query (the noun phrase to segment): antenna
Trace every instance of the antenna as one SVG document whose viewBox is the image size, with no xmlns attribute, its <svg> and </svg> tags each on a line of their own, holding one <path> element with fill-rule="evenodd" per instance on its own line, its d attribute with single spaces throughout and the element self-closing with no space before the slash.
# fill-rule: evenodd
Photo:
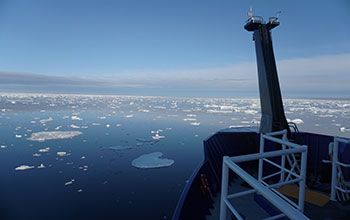
<svg viewBox="0 0 350 220">
<path fill-rule="evenodd" d="M 251 5 L 249 6 L 250 10 L 248 11 L 248 15 L 251 20 L 253 17 L 253 11 L 252 13 L 253 6 Z"/>
<path fill-rule="evenodd" d="M 277 11 L 276 14 L 277 19 L 279 19 L 279 15 L 283 12 L 280 11 Z"/>
</svg>

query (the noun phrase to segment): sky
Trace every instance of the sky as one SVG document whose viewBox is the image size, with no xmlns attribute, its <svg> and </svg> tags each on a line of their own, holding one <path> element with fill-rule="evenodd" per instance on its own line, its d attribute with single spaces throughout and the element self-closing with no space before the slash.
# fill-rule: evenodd
<svg viewBox="0 0 350 220">
<path fill-rule="evenodd" d="M 134 0 L 116 1 L 62 0 L 58 1 L 48 0 L 0 0 L 0 92 L 35 92 L 146 95 L 201 96 L 215 96 L 232 97 L 249 96 L 258 97 L 258 87 L 254 41 L 251 34 L 243 29 L 247 16 L 249 6 L 253 6 L 253 14 L 262 16 L 266 19 L 280 11 L 280 26 L 272 30 L 273 43 L 283 97 L 317 97 L 350 98 L 350 30 L 346 22 L 350 20 L 350 1 L 344 0 L 297 0 L 291 1 L 195 0 Z"/>
</svg>

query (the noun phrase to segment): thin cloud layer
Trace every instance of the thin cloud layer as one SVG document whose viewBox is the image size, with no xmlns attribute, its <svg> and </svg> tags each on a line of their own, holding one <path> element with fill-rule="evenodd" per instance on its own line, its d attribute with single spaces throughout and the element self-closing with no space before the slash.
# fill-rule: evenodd
<svg viewBox="0 0 350 220">
<path fill-rule="evenodd" d="M 121 88 L 156 89 L 166 89 L 214 90 L 230 90 L 253 91 L 257 91 L 257 71 L 255 62 L 247 62 L 232 65 L 227 67 L 202 69 L 176 70 L 139 70 L 124 72 L 121 77 L 117 75 L 91 78 L 85 77 L 52 76 L 39 74 L 11 72 L 0 72 L 0 84 L 11 85 L 34 86 L 39 88 L 48 85 L 65 87 L 106 88 L 116 89 Z M 342 91 L 349 91 L 350 73 L 350 54 L 342 54 L 338 55 L 334 55 L 305 58 L 292 59 L 277 61 L 277 65 L 282 89 L 289 91 L 323 91 L 327 92 Z"/>
</svg>

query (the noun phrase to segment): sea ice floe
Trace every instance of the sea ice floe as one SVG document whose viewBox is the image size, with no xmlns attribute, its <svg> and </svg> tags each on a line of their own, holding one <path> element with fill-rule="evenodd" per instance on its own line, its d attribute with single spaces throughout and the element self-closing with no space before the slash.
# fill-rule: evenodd
<svg viewBox="0 0 350 220">
<path fill-rule="evenodd" d="M 146 113 L 150 112 L 150 111 L 146 109 L 144 109 L 140 110 L 142 109 L 138 110 L 141 112 L 145 112 Z"/>
<path fill-rule="evenodd" d="M 50 147 L 45 147 L 47 148 L 39 149 L 39 152 L 48 152 L 50 149 Z"/>
<path fill-rule="evenodd" d="M 22 165 L 14 169 L 17 170 L 22 170 L 33 169 L 34 167 L 35 166 Z"/>
<path fill-rule="evenodd" d="M 164 136 L 162 136 L 157 133 L 156 132 L 155 136 L 152 136 L 153 139 L 156 140 L 162 139 L 166 137 Z"/>
<path fill-rule="evenodd" d="M 296 124 L 301 124 L 305 122 L 301 119 L 296 119 L 290 120 L 292 119 L 287 119 L 288 122 L 292 122 Z"/>
<path fill-rule="evenodd" d="M 132 114 L 128 114 L 130 115 L 126 115 L 123 117 L 127 118 L 131 118 L 135 115 Z"/>
<path fill-rule="evenodd" d="M 193 122 L 191 123 L 190 124 L 190 125 L 195 126 L 199 126 L 201 124 L 198 122 Z"/>
<path fill-rule="evenodd" d="M 73 125 L 68 126 L 75 129 L 81 128 L 80 127 L 80 126 L 72 124 Z"/>
<path fill-rule="evenodd" d="M 67 186 L 68 185 L 72 184 L 75 180 L 76 179 L 73 179 L 69 181 L 64 184 L 65 185 Z"/>
<path fill-rule="evenodd" d="M 121 150 L 130 149 L 133 147 L 129 145 L 116 145 L 118 146 L 113 146 L 108 148 L 112 150 L 117 150 L 117 151 Z"/>
<path fill-rule="evenodd" d="M 244 113 L 247 114 L 254 114 L 252 115 L 257 114 L 258 114 L 258 111 L 254 110 L 245 110 Z"/>
<path fill-rule="evenodd" d="M 51 117 L 47 118 L 49 119 L 44 119 L 40 120 L 41 125 L 42 124 L 46 124 L 45 123 L 53 120 L 53 118 Z"/>
<path fill-rule="evenodd" d="M 186 119 L 182 119 L 185 121 L 196 121 L 196 118 L 184 118 Z"/>
<path fill-rule="evenodd" d="M 339 129 L 341 132 L 349 132 L 350 130 L 350 128 L 342 127 Z"/>
<path fill-rule="evenodd" d="M 83 119 L 77 116 L 71 116 L 71 119 L 74 120 L 83 120 Z"/>
<path fill-rule="evenodd" d="M 208 109 L 207 112 L 210 113 L 220 113 L 227 114 L 232 113 L 232 111 L 222 110 L 216 110 Z"/>
<path fill-rule="evenodd" d="M 170 159 L 164 158 L 160 158 L 163 154 L 160 152 L 153 152 L 153 153 L 141 155 L 141 156 L 133 160 L 131 164 L 132 164 L 132 166 L 143 169 L 158 168 L 171 166 L 174 162 L 175 161 Z"/>
<path fill-rule="evenodd" d="M 41 163 L 37 168 L 41 169 L 46 167 Z"/>
<path fill-rule="evenodd" d="M 223 110 L 234 110 L 234 106 L 220 106 L 220 109 Z"/>
<path fill-rule="evenodd" d="M 60 156 L 67 156 L 70 155 L 66 153 L 68 152 L 57 152 L 57 155 Z"/>
<path fill-rule="evenodd" d="M 44 141 L 48 140 L 61 139 L 72 138 L 79 135 L 83 134 L 82 132 L 78 131 L 44 131 L 40 132 L 32 133 L 30 138 L 27 138 L 27 140 L 36 141 Z"/>
</svg>

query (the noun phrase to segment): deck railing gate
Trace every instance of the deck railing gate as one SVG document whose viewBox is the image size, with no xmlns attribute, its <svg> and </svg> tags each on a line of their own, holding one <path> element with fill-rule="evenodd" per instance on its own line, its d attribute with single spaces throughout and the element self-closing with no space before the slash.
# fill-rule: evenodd
<svg viewBox="0 0 350 220">
<path fill-rule="evenodd" d="M 342 168 L 340 167 L 349 168 L 350 164 L 346 164 L 339 161 L 338 157 L 339 147 L 339 143 L 350 144 L 350 140 L 338 137 L 334 137 L 334 139 L 333 143 L 330 143 L 330 147 L 333 152 L 332 154 L 331 152 L 332 169 L 331 190 L 331 200 L 336 201 L 336 195 L 337 191 L 341 192 L 342 197 L 340 197 L 339 193 L 338 196 L 339 200 L 343 199 L 344 200 L 349 200 L 349 195 L 350 191 L 347 187 L 342 173 Z"/>
<path fill-rule="evenodd" d="M 220 220 L 226 220 L 227 212 L 227 207 L 239 220 L 243 219 L 238 212 L 232 205 L 229 200 L 235 198 L 256 192 L 261 195 L 282 212 L 282 213 L 266 219 L 277 219 L 281 217 L 286 216 L 292 219 L 309 219 L 303 214 L 304 204 L 307 155 L 307 146 L 303 146 L 287 141 L 287 131 L 283 130 L 266 134 L 261 134 L 260 148 L 260 152 L 255 154 L 251 154 L 232 157 L 224 156 L 223 160 L 222 183 L 221 195 Z M 228 195 L 228 182 L 229 168 L 233 171 L 252 187 L 253 189 Z M 298 205 L 277 191 L 274 187 L 279 187 L 286 184 L 291 184 L 294 183 L 299 183 L 299 196 Z M 251 161 L 254 160 L 259 160 L 258 180 L 249 174 L 236 164 L 240 162 Z M 264 140 L 266 139 L 282 145 L 282 149 L 268 152 L 264 152 Z M 279 171 L 264 177 L 263 174 L 263 163 L 264 161 L 273 165 L 279 169 Z M 280 180 L 278 183 L 269 185 L 264 180 L 280 174 Z M 281 156 L 281 164 L 278 164 L 268 159 L 268 158 Z M 298 171 L 298 162 L 295 158 L 295 154 L 301 153 L 301 161 L 300 168 Z M 286 158 L 289 164 L 288 170 L 285 166 Z M 277 135 L 283 135 L 283 139 L 276 138 Z"/>
</svg>

